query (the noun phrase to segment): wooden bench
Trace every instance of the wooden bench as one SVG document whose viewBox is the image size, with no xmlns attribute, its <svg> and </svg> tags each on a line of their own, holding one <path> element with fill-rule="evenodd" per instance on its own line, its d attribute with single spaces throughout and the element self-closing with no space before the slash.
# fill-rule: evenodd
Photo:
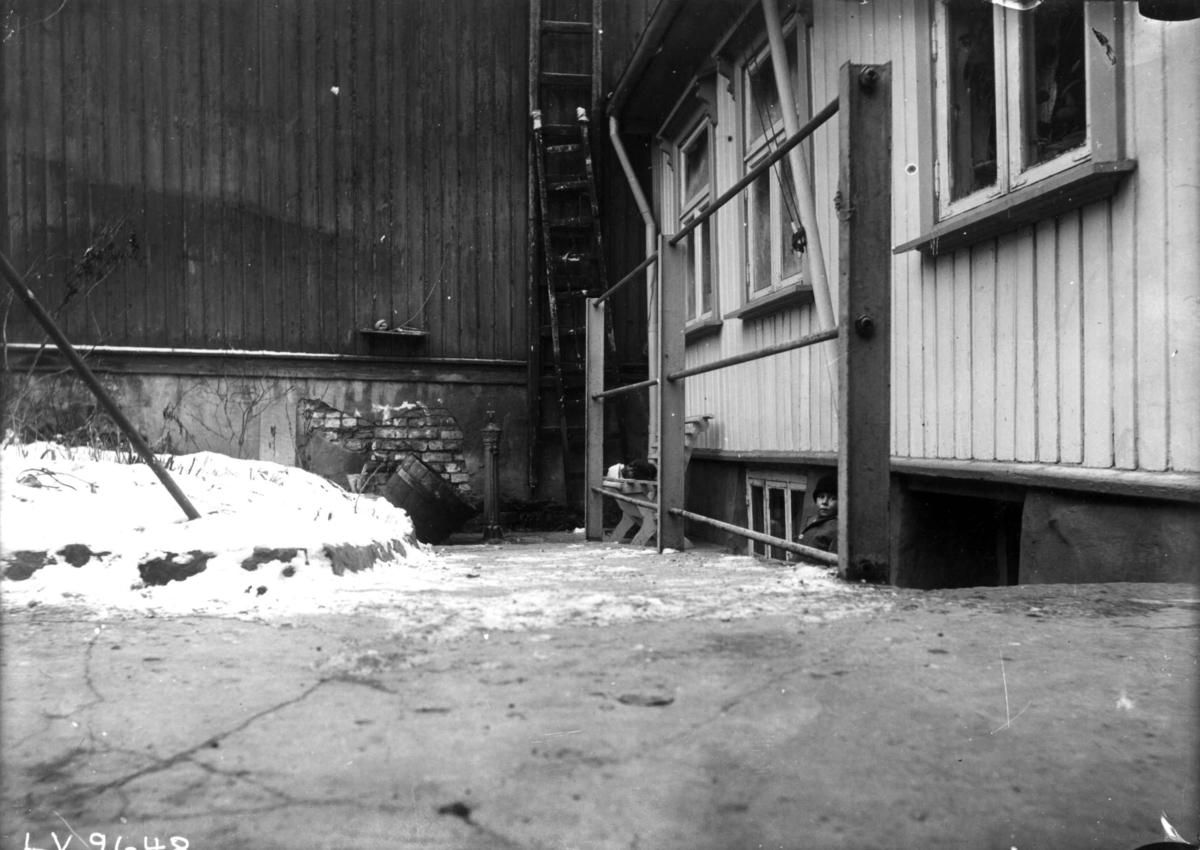
<svg viewBox="0 0 1200 850">
<path fill-rule="evenodd" d="M 657 529 L 657 511 L 615 499 L 622 511 L 622 518 L 608 539 L 615 542 L 624 542 L 625 535 L 636 525 L 641 526 L 631 541 L 632 545 L 645 546 L 655 536 Z M 604 488 L 653 503 L 657 497 L 657 485 L 656 481 L 629 479 L 619 477 L 620 464 L 611 467 L 602 483 Z M 685 469 L 698 436 L 707 430 L 713 417 L 712 413 L 689 417 L 685 421 Z M 685 540 L 685 548 L 691 548 L 690 541 Z"/>
</svg>

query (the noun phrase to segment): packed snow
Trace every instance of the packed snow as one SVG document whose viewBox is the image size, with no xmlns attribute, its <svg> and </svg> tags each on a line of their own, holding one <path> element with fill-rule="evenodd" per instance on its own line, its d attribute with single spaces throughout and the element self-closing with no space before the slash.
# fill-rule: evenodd
<svg viewBox="0 0 1200 850">
<path fill-rule="evenodd" d="M 271 462 L 240 460 L 210 453 L 161 458 L 201 517 L 191 522 L 148 466 L 109 454 L 41 443 L 2 446 L 0 462 L 0 603 L 6 611 L 21 606 L 68 609 L 93 618 L 171 615 L 202 615 L 280 621 L 301 614 L 351 614 L 383 618 L 407 636 L 428 641 L 451 640 L 472 632 L 545 630 L 563 626 L 596 626 L 689 618 L 733 620 L 777 614 L 815 623 L 892 605 L 892 592 L 844 583 L 823 566 L 772 562 L 709 548 L 659 554 L 652 548 L 585 542 L 583 532 L 551 534 L 508 532 L 503 545 L 426 546 L 416 542 L 409 516 L 384 499 L 350 493 L 314 474 Z"/>
<path fill-rule="evenodd" d="M 5 604 L 71 601 L 98 606 L 175 612 L 268 613 L 315 611 L 336 607 L 335 591 L 425 587 L 431 582 L 412 568 L 435 561 L 433 554 L 415 540 L 409 516 L 383 499 L 352 494 L 309 472 L 271 462 L 240 460 L 209 452 L 159 459 L 201 516 L 191 522 L 147 464 L 132 464 L 114 454 L 48 443 L 6 444 L 0 453 L 0 556 L 6 563 L 2 590 Z M 140 567 L 155 560 L 170 564 L 203 563 L 204 569 L 186 578 L 155 585 Z M 374 567 L 357 573 L 339 569 L 334 556 L 361 551 L 360 562 Z M 21 581 L 19 563 L 37 562 L 37 553 L 45 553 L 50 561 Z"/>
</svg>

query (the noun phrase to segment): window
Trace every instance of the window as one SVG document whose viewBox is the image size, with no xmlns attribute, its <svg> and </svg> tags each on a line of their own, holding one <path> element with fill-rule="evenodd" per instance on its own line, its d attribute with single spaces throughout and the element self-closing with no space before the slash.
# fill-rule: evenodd
<svg viewBox="0 0 1200 850">
<path fill-rule="evenodd" d="M 705 119 L 684 138 L 679 147 L 679 224 L 681 228 L 689 223 L 708 207 L 711 199 L 713 147 L 711 137 L 711 124 Z M 713 316 L 712 216 L 702 222 L 687 238 L 687 319 L 692 322 Z"/>
<path fill-rule="evenodd" d="M 802 276 L 802 254 L 797 248 L 801 234 L 798 202 L 788 157 L 784 157 L 753 181 L 743 194 L 746 240 L 746 272 L 747 300 L 752 301 L 785 287 L 800 283 Z M 774 60 L 765 44 L 746 58 L 742 70 L 742 92 L 743 166 L 747 172 L 764 161 L 785 138 L 782 107 L 774 76 Z M 809 111 L 807 73 L 800 79 L 800 33 L 807 33 L 806 29 L 793 27 L 784 36 L 794 98 L 802 115 Z"/>
<path fill-rule="evenodd" d="M 773 472 L 760 475 L 752 473 L 748 476 L 747 505 L 752 530 L 793 541 L 799 538 L 803 526 L 802 521 L 807 478 L 803 475 Z M 749 554 L 783 560 L 794 556 L 782 549 L 755 541 L 749 541 Z"/>
<path fill-rule="evenodd" d="M 1126 72 L 1121 47 L 1125 40 L 1126 18 L 1135 15 L 1124 4 L 1105 0 L 1044 0 L 1025 11 L 994 4 L 940 0 L 927 27 L 931 64 L 917 67 L 917 75 L 932 74 L 936 97 L 915 106 L 921 120 L 918 132 L 930 140 L 919 151 L 921 234 L 893 248 L 895 253 L 916 249 L 936 257 L 1113 196 L 1137 164 L 1124 156 Z"/>
<path fill-rule="evenodd" d="M 937 84 L 938 206 L 941 216 L 955 215 L 1065 170 L 1090 157 L 1088 51 L 1101 43 L 1089 24 L 1091 4 L 1081 0 L 1045 0 L 1026 12 L 986 3 L 943 1 L 937 8 L 934 46 Z"/>
</svg>

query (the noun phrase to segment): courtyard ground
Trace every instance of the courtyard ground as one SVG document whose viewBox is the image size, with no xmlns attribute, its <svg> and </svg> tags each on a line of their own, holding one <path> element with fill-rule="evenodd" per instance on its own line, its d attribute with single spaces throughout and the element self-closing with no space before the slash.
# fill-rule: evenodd
<svg viewBox="0 0 1200 850">
<path fill-rule="evenodd" d="M 419 558 L 377 564 L 372 572 L 410 571 L 414 577 L 386 590 L 346 573 L 347 589 L 294 606 L 256 608 L 102 603 L 31 581 L 3 583 L 0 848 L 192 848 L 519 848 L 523 850 L 805 848 L 1132 848 L 1160 839 L 1162 814 L 1190 841 L 1200 832 L 1197 642 L 1200 589 L 1170 584 L 1049 585 L 922 592 L 840 583 L 821 568 L 758 561 L 707 548 L 662 555 L 567 534 L 525 534 L 497 546 L 424 547 Z"/>
</svg>

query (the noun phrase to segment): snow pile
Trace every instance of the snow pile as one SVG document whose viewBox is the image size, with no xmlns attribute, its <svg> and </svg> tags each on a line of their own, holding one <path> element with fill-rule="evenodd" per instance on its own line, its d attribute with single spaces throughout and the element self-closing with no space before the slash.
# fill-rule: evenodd
<svg viewBox="0 0 1200 850">
<path fill-rule="evenodd" d="M 348 493 L 316 475 L 272 462 L 239 460 L 212 453 L 160 458 L 201 517 L 190 521 L 147 465 L 125 463 L 112 454 L 46 443 L 4 446 L 0 451 L 0 551 L 5 579 L 0 583 L 5 604 L 71 601 L 115 607 L 170 611 L 288 613 L 331 609 L 336 591 L 395 586 L 428 586 L 430 579 L 417 580 L 404 568 L 434 562 L 434 556 L 416 541 L 408 515 L 385 500 Z"/>
</svg>

